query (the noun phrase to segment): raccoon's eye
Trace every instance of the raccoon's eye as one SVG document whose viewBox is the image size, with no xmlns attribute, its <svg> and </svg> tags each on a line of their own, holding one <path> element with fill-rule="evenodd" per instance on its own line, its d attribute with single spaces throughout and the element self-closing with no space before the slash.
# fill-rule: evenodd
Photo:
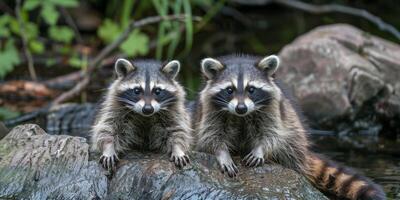
<svg viewBox="0 0 400 200">
<path fill-rule="evenodd" d="M 137 87 L 133 89 L 135 94 L 140 94 L 142 90 L 141 88 Z"/>
<path fill-rule="evenodd" d="M 227 89 L 226 87 L 226 90 L 228 94 L 232 94 L 233 92 L 233 88 L 232 87 L 228 87 Z"/>
<path fill-rule="evenodd" d="M 250 94 L 254 93 L 255 89 L 255 87 L 251 86 L 249 88 L 248 86 L 248 91 Z"/>
<path fill-rule="evenodd" d="M 154 90 L 154 94 L 159 95 L 161 93 L 162 89 L 160 88 L 155 88 Z"/>
</svg>

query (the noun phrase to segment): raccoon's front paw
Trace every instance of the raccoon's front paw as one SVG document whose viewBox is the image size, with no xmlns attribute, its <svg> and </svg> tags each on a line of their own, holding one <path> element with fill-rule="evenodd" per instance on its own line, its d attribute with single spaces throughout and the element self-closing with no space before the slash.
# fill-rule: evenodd
<svg viewBox="0 0 400 200">
<path fill-rule="evenodd" d="M 229 177 L 234 178 L 232 177 L 236 177 L 238 173 L 238 169 L 234 162 L 232 161 L 233 160 L 229 161 L 221 163 L 220 164 L 221 169 L 222 173 L 227 173 Z"/>
<path fill-rule="evenodd" d="M 235 177 L 238 173 L 238 169 L 231 157 L 228 151 L 224 150 L 221 150 L 216 152 L 216 157 L 221 169 L 222 173 L 226 173 L 231 177 Z"/>
<path fill-rule="evenodd" d="M 100 157 L 99 162 L 101 164 L 103 168 L 109 171 L 112 170 L 112 171 L 116 171 L 116 165 L 119 160 L 118 156 L 115 154 L 110 154 L 102 153 L 104 154 Z"/>
<path fill-rule="evenodd" d="M 176 166 L 181 168 L 189 164 L 190 162 L 190 160 L 188 156 L 182 152 L 181 153 L 179 152 L 172 152 L 171 154 L 170 161 L 175 163 L 173 164 L 177 165 Z"/>
<path fill-rule="evenodd" d="M 247 156 L 246 155 L 242 161 L 244 162 L 247 167 L 256 167 L 261 165 L 264 164 L 264 160 L 263 153 L 258 151 L 252 151 Z"/>
<path fill-rule="evenodd" d="M 173 145 L 172 148 L 171 156 L 170 157 L 170 161 L 175 163 L 173 164 L 177 165 L 176 166 L 181 168 L 189 164 L 190 162 L 190 161 L 189 157 L 185 153 L 179 145 Z"/>
</svg>

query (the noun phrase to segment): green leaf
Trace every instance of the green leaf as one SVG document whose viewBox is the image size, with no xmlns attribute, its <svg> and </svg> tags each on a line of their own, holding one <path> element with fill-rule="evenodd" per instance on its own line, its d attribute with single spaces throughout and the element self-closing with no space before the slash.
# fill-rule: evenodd
<svg viewBox="0 0 400 200">
<path fill-rule="evenodd" d="M 39 33 L 38 26 L 34 23 L 27 21 L 23 21 L 24 25 L 24 32 L 28 40 L 35 39 L 36 39 Z M 20 36 L 21 30 L 20 24 L 19 23 L 17 19 L 13 18 L 11 18 L 9 23 L 10 29 L 13 33 Z"/>
<path fill-rule="evenodd" d="M 11 18 L 11 16 L 7 14 L 0 16 L 0 27 L 4 27 L 5 26 L 10 22 Z"/>
<path fill-rule="evenodd" d="M 0 50 L 0 61 L 1 59 L 0 66 L 0 78 L 4 78 L 6 74 L 7 74 L 13 70 L 16 65 L 20 64 L 20 60 L 18 52 L 14 44 L 14 41 L 10 39 L 6 42 L 4 49 Z"/>
<path fill-rule="evenodd" d="M 10 31 L 8 27 L 7 27 L 11 20 L 11 17 L 9 15 L 5 14 L 5 15 L 0 16 L 0 37 L 8 37 L 10 35 Z"/>
<path fill-rule="evenodd" d="M 121 44 L 120 48 L 123 52 L 129 56 L 141 55 L 145 55 L 148 53 L 149 49 L 149 40 L 148 36 L 142 33 L 138 30 L 135 30 L 130 34 L 125 42 Z"/>
<path fill-rule="evenodd" d="M 10 36 L 10 32 L 7 28 L 1 27 L 0 28 L 0 37 L 9 37 Z"/>
<path fill-rule="evenodd" d="M 54 5 L 52 4 L 46 3 L 48 4 L 44 4 L 41 10 L 41 13 L 40 13 L 42 17 L 45 21 L 47 24 L 51 25 L 55 25 L 59 17 L 59 14 L 56 9 Z"/>
<path fill-rule="evenodd" d="M 36 39 L 38 35 L 39 32 L 38 27 L 37 25 L 31 22 L 27 22 L 29 23 L 25 23 L 24 27 L 26 36 L 28 40 Z"/>
<path fill-rule="evenodd" d="M 20 114 L 19 112 L 13 111 L 5 107 L 0 107 L 0 120 L 5 120 L 14 118 L 19 116 Z"/>
<path fill-rule="evenodd" d="M 79 5 L 79 1 L 77 0 L 48 0 L 48 2 L 53 4 L 56 5 L 64 7 L 75 7 Z"/>
<path fill-rule="evenodd" d="M 72 40 L 74 37 L 74 33 L 72 29 L 66 26 L 53 26 L 49 28 L 48 33 L 50 38 L 54 40 L 59 42 L 63 42 L 69 44 Z"/>
<path fill-rule="evenodd" d="M 44 44 L 41 42 L 37 40 L 33 40 L 29 41 L 29 49 L 34 53 L 38 54 L 42 54 L 44 51 Z"/>
<path fill-rule="evenodd" d="M 26 10 L 30 11 L 38 7 L 41 3 L 41 1 L 39 0 L 26 0 L 24 3 L 22 8 Z"/>
<path fill-rule="evenodd" d="M 105 19 L 103 23 L 99 28 L 97 33 L 100 38 L 106 43 L 110 43 L 116 39 L 119 35 L 121 32 L 121 28 L 116 23 L 109 19 Z"/>
<path fill-rule="evenodd" d="M 57 49 L 57 53 L 58 52 L 63 55 L 67 55 L 71 54 L 73 49 L 69 46 L 68 45 L 65 45 L 61 46 L 61 47 Z"/>
<path fill-rule="evenodd" d="M 78 57 L 71 57 L 68 61 L 69 65 L 70 65 L 75 68 L 82 68 L 83 64 L 83 60 Z"/>
<path fill-rule="evenodd" d="M 20 31 L 19 23 L 18 23 L 17 19 L 13 18 L 12 18 L 9 23 L 10 28 L 12 32 L 18 35 L 19 35 Z"/>
<path fill-rule="evenodd" d="M 55 65 L 56 65 L 57 61 L 56 63 L 56 59 L 51 58 L 47 58 L 49 59 L 46 59 L 45 64 L 46 67 L 51 67 Z"/>
</svg>

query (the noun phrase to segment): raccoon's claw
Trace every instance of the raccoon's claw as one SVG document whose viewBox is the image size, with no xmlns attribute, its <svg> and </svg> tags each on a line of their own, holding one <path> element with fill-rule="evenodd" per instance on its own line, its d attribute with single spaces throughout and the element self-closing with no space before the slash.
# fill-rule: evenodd
<svg viewBox="0 0 400 200">
<path fill-rule="evenodd" d="M 247 167 L 256 167 L 261 165 L 264 164 L 264 158 L 259 155 L 257 155 L 252 152 L 250 153 L 246 156 L 245 157 L 242 161 L 244 162 Z"/>
<path fill-rule="evenodd" d="M 176 166 L 181 168 L 189 164 L 190 162 L 190 160 L 188 156 L 186 155 L 181 156 L 175 155 L 172 154 L 170 158 L 170 160 L 172 163 L 173 161 Z"/>
<path fill-rule="evenodd" d="M 115 154 L 110 156 L 106 155 L 102 155 L 99 160 L 99 162 L 102 166 L 105 169 L 109 171 L 111 170 L 114 171 L 116 170 L 116 165 L 119 160 L 117 156 L 117 154 L 116 156 Z"/>
<path fill-rule="evenodd" d="M 234 178 L 232 177 L 236 177 L 238 173 L 238 169 L 236 165 L 232 162 L 230 163 L 226 163 L 221 165 L 221 169 L 222 173 L 227 173 L 229 177 Z"/>
<path fill-rule="evenodd" d="M 227 173 L 231 178 L 236 177 L 236 176 L 238 173 L 238 169 L 234 162 L 233 161 L 228 151 L 226 150 L 218 150 L 220 151 L 216 151 L 216 157 L 220 167 L 222 173 Z"/>
</svg>

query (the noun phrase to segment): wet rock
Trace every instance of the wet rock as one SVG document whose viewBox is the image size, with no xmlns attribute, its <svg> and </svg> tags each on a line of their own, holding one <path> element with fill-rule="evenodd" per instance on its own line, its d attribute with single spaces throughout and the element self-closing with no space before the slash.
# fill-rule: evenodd
<svg viewBox="0 0 400 200">
<path fill-rule="evenodd" d="M 101 175 L 102 172 L 97 163 L 93 161 L 89 161 L 89 146 L 84 138 L 61 135 L 63 136 L 54 136 L 46 134 L 38 125 L 28 124 L 15 127 L 7 136 L 0 141 L 0 199 L 92 199 L 98 197 L 102 198 L 106 197 L 107 187 L 107 178 Z"/>
<path fill-rule="evenodd" d="M 110 190 L 112 190 L 110 197 L 114 198 L 133 199 L 319 199 L 324 197 L 312 187 L 305 179 L 295 172 L 291 170 L 283 168 L 277 165 L 268 165 L 254 169 L 240 167 L 240 171 L 238 177 L 234 179 L 229 178 L 218 171 L 218 166 L 214 157 L 208 154 L 200 153 L 191 153 L 192 165 L 181 170 L 177 168 L 167 160 L 166 156 L 158 155 L 146 155 L 143 159 L 143 154 L 132 154 L 128 156 L 129 162 L 121 166 L 110 183 Z"/>
<path fill-rule="evenodd" d="M 400 126 L 398 122 L 400 114 L 400 83 L 398 79 L 400 75 L 400 46 L 393 43 L 371 35 L 349 25 L 341 24 L 321 26 L 301 36 L 283 48 L 279 54 L 282 60 L 282 66 L 278 71 L 277 76 L 285 82 L 298 100 L 307 117 L 316 125 L 332 128 L 337 128 L 337 121 L 348 122 L 354 127 L 359 128 L 378 127 L 378 132 L 386 129 L 393 133 L 399 132 Z"/>
<path fill-rule="evenodd" d="M 167 156 L 163 155 L 142 153 L 132 153 L 122 158 L 118 169 L 111 179 L 107 179 L 106 174 L 96 162 L 98 155 L 89 153 L 89 146 L 84 138 L 61 135 L 48 135 L 38 125 L 28 124 L 15 127 L 0 143 L 0 198 L 21 199 L 327 199 L 320 192 L 313 187 L 302 176 L 291 170 L 283 168 L 277 165 L 268 165 L 254 169 L 240 167 L 240 172 L 238 177 L 234 179 L 228 178 L 219 172 L 215 158 L 208 154 L 193 152 L 191 155 L 192 165 L 179 169 L 169 162 Z"/>
</svg>

